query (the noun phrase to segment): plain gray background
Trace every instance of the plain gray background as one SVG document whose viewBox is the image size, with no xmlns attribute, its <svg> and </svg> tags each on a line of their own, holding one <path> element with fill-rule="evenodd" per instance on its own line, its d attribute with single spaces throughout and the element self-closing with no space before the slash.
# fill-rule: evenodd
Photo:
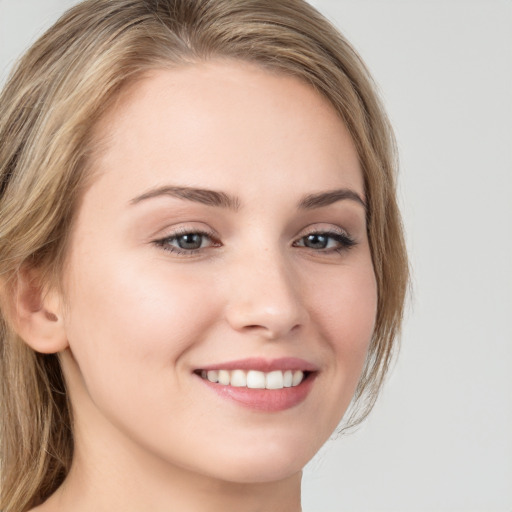
<svg viewBox="0 0 512 512">
<path fill-rule="evenodd" d="M 372 417 L 353 435 L 329 442 L 304 471 L 304 512 L 344 511 L 361 512 L 412 512 L 435 511 L 512 512 L 512 28 L 512 2 L 504 0 L 311 0 L 312 4 L 331 19 L 356 47 L 372 70 L 397 133 L 401 157 L 400 195 L 412 264 L 414 293 L 407 315 L 400 356 Z M 68 7 L 78 2 L 70 0 L 0 0 L 0 83 L 18 55 Z"/>
</svg>

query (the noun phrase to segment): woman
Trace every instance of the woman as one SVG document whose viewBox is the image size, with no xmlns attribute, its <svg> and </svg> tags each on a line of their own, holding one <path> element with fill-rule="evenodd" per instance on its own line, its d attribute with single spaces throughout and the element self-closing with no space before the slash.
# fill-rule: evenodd
<svg viewBox="0 0 512 512">
<path fill-rule="evenodd" d="M 228 0 L 88 0 L 68 12 L 23 58 L 0 98 L 2 371 L 2 511 L 120 510 L 300 510 L 300 471 L 345 417 L 345 428 L 356 425 L 370 412 L 385 375 L 401 320 L 407 276 L 407 264 L 395 194 L 392 134 L 365 68 L 351 47 L 312 7 L 302 1 Z"/>
</svg>

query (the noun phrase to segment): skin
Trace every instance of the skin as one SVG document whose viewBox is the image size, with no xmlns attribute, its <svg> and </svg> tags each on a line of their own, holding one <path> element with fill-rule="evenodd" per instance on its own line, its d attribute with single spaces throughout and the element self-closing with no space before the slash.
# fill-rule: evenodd
<svg viewBox="0 0 512 512">
<path fill-rule="evenodd" d="M 72 233 L 64 281 L 65 297 L 50 294 L 45 308 L 61 321 L 64 343 L 60 354 L 74 412 L 76 450 L 71 472 L 59 490 L 38 511 L 203 511 L 300 511 L 300 471 L 336 428 L 354 393 L 373 331 L 376 311 L 376 286 L 366 229 L 364 205 L 348 198 L 314 209 L 297 209 L 297 204 L 305 195 L 346 188 L 364 198 L 363 178 L 353 140 L 330 104 L 310 87 L 295 79 L 240 62 L 214 61 L 171 70 L 157 70 L 124 91 L 116 105 L 97 127 L 96 136 L 104 145 L 94 162 L 94 181 L 84 195 Z M 311 392 L 302 403 L 281 412 L 256 411 L 216 395 L 193 371 L 203 366 L 251 357 L 301 357 L 318 368 Z M 165 195 L 132 202 L 153 188 L 168 185 L 221 191 L 237 198 L 239 209 L 208 205 Z M 155 241 L 167 238 L 165 245 L 177 248 L 176 232 L 206 231 L 200 250 L 191 254 L 171 252 Z M 348 248 L 328 236 L 328 248 L 307 247 L 304 236 L 332 231 L 349 235 L 356 245 Z"/>
</svg>

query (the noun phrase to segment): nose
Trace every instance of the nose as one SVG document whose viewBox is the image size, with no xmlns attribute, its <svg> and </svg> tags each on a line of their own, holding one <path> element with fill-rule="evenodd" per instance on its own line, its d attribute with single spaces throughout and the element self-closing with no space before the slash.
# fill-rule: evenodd
<svg viewBox="0 0 512 512">
<path fill-rule="evenodd" d="M 268 340 L 275 340 L 284 338 L 304 325 L 308 317 L 300 288 L 300 281 L 294 273 L 291 265 L 286 263 L 280 255 L 267 253 L 243 258 L 241 262 L 231 267 L 229 273 L 228 298 L 226 308 L 226 318 L 231 327 L 239 332 L 252 333 Z"/>
</svg>

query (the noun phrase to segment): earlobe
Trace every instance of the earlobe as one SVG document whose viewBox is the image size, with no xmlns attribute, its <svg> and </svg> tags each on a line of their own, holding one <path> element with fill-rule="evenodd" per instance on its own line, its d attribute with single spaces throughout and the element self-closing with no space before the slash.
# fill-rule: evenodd
<svg viewBox="0 0 512 512">
<path fill-rule="evenodd" d="M 56 291 L 44 291 L 36 273 L 32 271 L 20 271 L 15 287 L 13 310 L 13 326 L 18 334 L 33 350 L 43 353 L 56 353 L 65 349 L 68 345 L 62 315 L 62 307 L 59 295 Z"/>
</svg>

